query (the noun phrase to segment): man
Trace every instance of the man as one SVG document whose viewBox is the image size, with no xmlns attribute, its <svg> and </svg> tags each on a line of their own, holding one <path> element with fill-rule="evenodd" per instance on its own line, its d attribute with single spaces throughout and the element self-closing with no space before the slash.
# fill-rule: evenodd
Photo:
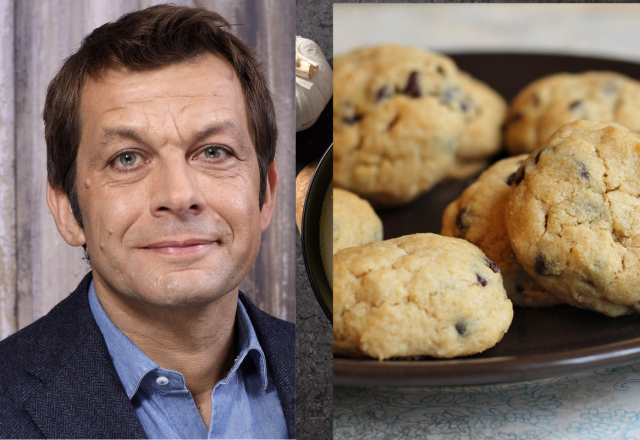
<svg viewBox="0 0 640 440">
<path fill-rule="evenodd" d="M 261 233 L 268 227 L 274 210 L 278 178 L 275 160 L 276 125 L 271 97 L 250 49 L 228 31 L 229 25 L 221 16 L 205 10 L 163 5 L 128 14 L 91 32 L 49 85 L 43 114 L 48 161 L 47 201 L 61 236 L 71 245 L 84 247 L 92 269 L 76 290 L 44 317 L 0 343 L 0 437 L 37 437 L 262 438 L 294 438 L 295 432 L 294 326 L 258 310 L 237 288 L 257 257 Z"/>
</svg>

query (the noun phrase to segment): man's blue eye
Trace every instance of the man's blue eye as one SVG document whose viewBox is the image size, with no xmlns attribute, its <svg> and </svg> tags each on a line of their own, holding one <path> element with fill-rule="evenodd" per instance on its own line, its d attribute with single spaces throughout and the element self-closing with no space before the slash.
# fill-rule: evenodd
<svg viewBox="0 0 640 440">
<path fill-rule="evenodd" d="M 211 159 L 220 157 L 222 153 L 222 149 L 213 147 L 209 147 L 204 150 L 204 153 L 205 157 Z"/>
<path fill-rule="evenodd" d="M 137 160 L 136 154 L 132 153 L 125 153 L 119 157 L 119 160 L 122 165 L 126 167 L 129 167 L 135 164 Z"/>
</svg>

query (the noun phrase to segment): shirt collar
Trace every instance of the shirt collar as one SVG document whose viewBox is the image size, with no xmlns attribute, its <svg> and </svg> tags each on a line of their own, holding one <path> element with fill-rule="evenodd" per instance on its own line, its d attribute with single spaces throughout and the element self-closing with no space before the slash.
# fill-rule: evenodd
<svg viewBox="0 0 640 440">
<path fill-rule="evenodd" d="M 88 292 L 90 308 L 98 326 L 102 333 L 116 370 L 130 400 L 135 395 L 144 376 L 151 371 L 162 368 L 147 356 L 120 330 L 114 324 L 104 310 L 95 293 L 93 279 Z M 251 359 L 259 375 L 263 385 L 266 391 L 268 383 L 267 379 L 266 358 L 257 338 L 255 331 L 243 304 L 238 299 L 236 314 L 237 336 L 236 344 L 238 355 L 226 378 L 220 382 L 227 383 L 231 380 L 248 355 Z"/>
</svg>

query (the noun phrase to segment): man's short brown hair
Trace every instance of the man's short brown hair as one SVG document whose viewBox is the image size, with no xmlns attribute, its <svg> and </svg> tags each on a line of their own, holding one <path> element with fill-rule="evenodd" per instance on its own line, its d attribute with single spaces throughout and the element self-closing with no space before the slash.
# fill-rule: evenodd
<svg viewBox="0 0 640 440">
<path fill-rule="evenodd" d="M 231 25 L 220 15 L 202 8 L 193 8 L 170 5 L 159 5 L 124 15 L 115 22 L 105 24 L 84 38 L 78 51 L 66 59 L 62 67 L 48 87 L 43 114 L 47 152 L 47 170 L 49 182 L 53 188 L 64 190 L 69 199 L 73 213 L 80 226 L 83 227 L 76 187 L 76 160 L 81 134 L 80 104 L 82 84 L 87 76 L 98 79 L 104 70 L 113 67 L 125 67 L 134 71 L 155 69 L 186 61 L 196 61 L 199 56 L 210 53 L 225 59 L 233 68 L 240 82 L 243 91 L 250 132 L 252 133 L 260 170 L 260 210 L 265 196 L 267 167 L 274 160 L 277 135 L 274 107 L 268 87 L 251 48 L 229 31 Z"/>
</svg>

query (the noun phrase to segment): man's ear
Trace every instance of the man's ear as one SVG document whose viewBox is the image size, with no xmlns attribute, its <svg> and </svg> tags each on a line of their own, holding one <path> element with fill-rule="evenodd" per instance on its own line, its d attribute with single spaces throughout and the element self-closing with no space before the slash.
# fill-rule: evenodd
<svg viewBox="0 0 640 440">
<path fill-rule="evenodd" d="M 276 196 L 279 179 L 279 177 L 276 165 L 276 160 L 274 159 L 268 167 L 267 170 L 266 189 L 262 209 L 260 214 L 261 222 L 261 231 L 263 232 L 268 228 L 276 206 Z"/>
<path fill-rule="evenodd" d="M 56 223 L 59 232 L 67 243 L 72 246 L 81 246 L 86 244 L 84 232 L 74 217 L 69 199 L 65 192 L 61 189 L 56 189 L 52 188 L 50 183 L 47 181 L 46 197 L 47 203 Z"/>
</svg>

